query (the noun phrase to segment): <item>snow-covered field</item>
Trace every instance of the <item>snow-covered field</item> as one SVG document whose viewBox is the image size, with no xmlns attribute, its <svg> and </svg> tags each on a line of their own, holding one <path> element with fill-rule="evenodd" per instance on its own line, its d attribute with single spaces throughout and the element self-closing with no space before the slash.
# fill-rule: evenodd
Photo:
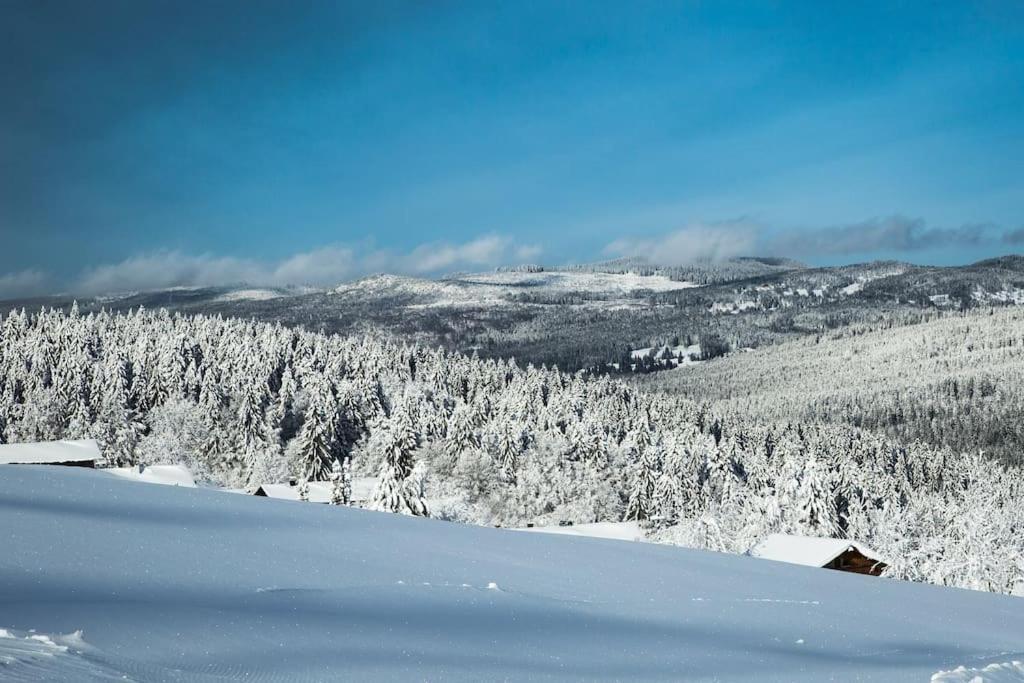
<svg viewBox="0 0 1024 683">
<path fill-rule="evenodd" d="M 854 680 L 899 681 L 965 680 L 967 675 L 1019 681 L 1024 650 L 1024 601 L 1006 596 L 946 589 L 665 546 L 467 526 L 353 509 L 233 495 L 210 490 L 141 484 L 92 471 L 41 466 L 2 466 L 0 480 L 0 679 L 13 681 L 446 680 L 573 680 L 622 679 L 791 681 Z"/>
<path fill-rule="evenodd" d="M 559 271 L 547 271 L 538 273 L 514 272 L 498 272 L 467 275 L 440 280 L 433 280 L 391 275 L 376 275 L 342 285 L 334 290 L 337 294 L 361 297 L 404 296 L 415 300 L 410 306 L 419 308 L 473 306 L 497 307 L 514 304 L 516 296 L 527 294 L 555 297 L 578 293 L 606 297 L 611 301 L 597 301 L 595 305 L 621 305 L 623 300 L 641 291 L 665 292 L 696 287 L 693 283 L 672 280 L 662 275 L 645 276 L 629 273 L 618 274 Z"/>
<path fill-rule="evenodd" d="M 544 526 L 521 529 L 522 531 L 553 534 L 628 541 L 646 541 L 646 535 L 637 522 L 603 522 L 562 526 Z"/>
<path fill-rule="evenodd" d="M 228 292 L 217 297 L 216 301 L 264 301 L 279 298 L 286 295 L 284 293 L 276 290 L 266 289 L 242 289 Z"/>
</svg>

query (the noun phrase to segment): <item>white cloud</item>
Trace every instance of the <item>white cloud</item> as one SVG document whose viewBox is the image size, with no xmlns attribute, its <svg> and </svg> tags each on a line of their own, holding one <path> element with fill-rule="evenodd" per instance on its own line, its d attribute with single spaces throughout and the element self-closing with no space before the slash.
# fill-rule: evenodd
<svg viewBox="0 0 1024 683">
<path fill-rule="evenodd" d="M 180 286 L 212 286 L 241 283 L 278 286 L 291 285 L 330 286 L 358 276 L 380 271 L 425 275 L 466 268 L 481 268 L 524 261 L 536 257 L 540 252 L 539 247 L 518 245 L 509 236 L 487 235 L 461 244 L 443 243 L 423 244 L 406 253 L 343 245 L 330 245 L 288 256 L 279 261 L 268 262 L 207 254 L 192 255 L 177 251 L 161 251 L 133 256 L 117 263 L 103 265 L 87 270 L 71 288 L 74 293 L 89 294 L 150 290 Z"/>
<path fill-rule="evenodd" d="M 71 288 L 74 293 L 93 294 L 165 288 L 179 286 L 207 286 L 239 282 L 264 282 L 267 274 L 266 268 L 254 261 L 229 257 L 216 257 L 208 254 L 190 255 L 175 251 L 163 251 L 133 256 L 114 264 L 108 264 L 88 269 Z"/>
<path fill-rule="evenodd" d="M 404 257 L 405 271 L 417 273 L 428 273 L 459 268 L 492 266 L 504 263 L 525 261 L 536 257 L 540 252 L 539 246 L 531 245 L 516 245 L 510 237 L 497 235 L 487 235 L 460 245 L 442 243 L 421 245 Z"/>
<path fill-rule="evenodd" d="M 264 281 L 267 284 L 281 285 L 296 284 L 334 284 L 352 276 L 358 269 L 358 256 L 352 248 L 340 246 L 328 246 L 312 251 L 293 255 L 277 265 Z"/>
<path fill-rule="evenodd" d="M 693 224 L 676 231 L 647 237 L 628 237 L 616 240 L 605 247 L 604 254 L 611 256 L 638 256 L 656 264 L 677 265 L 696 261 L 719 260 L 739 256 L 775 256 L 795 258 L 810 258 L 854 254 L 886 254 L 894 252 L 910 253 L 929 249 L 958 246 L 971 247 L 1003 242 L 1011 245 L 1016 238 L 1024 242 L 1023 232 L 1005 232 L 995 225 L 981 223 L 950 227 L 930 227 L 924 219 L 895 215 L 875 218 L 859 222 L 816 228 L 795 228 L 773 229 L 762 224 L 746 220 L 704 224 Z"/>
<path fill-rule="evenodd" d="M 0 298 L 11 298 L 37 295 L 45 292 L 49 279 L 44 272 L 33 269 L 24 270 L 0 275 Z"/>
<path fill-rule="evenodd" d="M 661 236 L 646 238 L 629 237 L 616 240 L 605 247 L 604 254 L 611 256 L 636 256 L 661 265 L 678 265 L 708 260 L 715 261 L 735 257 L 755 254 L 758 243 L 759 231 L 755 225 L 742 221 L 705 224 L 693 224 Z"/>
</svg>

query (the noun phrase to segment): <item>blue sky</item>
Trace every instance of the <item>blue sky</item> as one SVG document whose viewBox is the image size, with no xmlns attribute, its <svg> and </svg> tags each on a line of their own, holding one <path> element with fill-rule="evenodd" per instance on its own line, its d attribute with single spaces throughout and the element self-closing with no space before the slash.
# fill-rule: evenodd
<svg viewBox="0 0 1024 683">
<path fill-rule="evenodd" d="M 553 263 L 638 254 L 674 261 L 750 253 L 787 255 L 822 264 L 881 258 L 952 264 L 1024 249 L 1024 7 L 1018 3 L 481 3 L 294 3 L 39 2 L 4 2 L 0 14 L 0 294 L 252 281 L 325 283 L 383 269 L 426 274 L 527 260 Z"/>
</svg>

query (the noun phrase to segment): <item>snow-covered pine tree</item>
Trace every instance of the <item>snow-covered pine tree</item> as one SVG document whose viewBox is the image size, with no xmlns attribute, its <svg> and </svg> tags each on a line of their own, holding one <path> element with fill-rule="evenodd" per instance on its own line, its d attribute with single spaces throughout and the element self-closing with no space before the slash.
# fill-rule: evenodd
<svg viewBox="0 0 1024 683">
<path fill-rule="evenodd" d="M 331 505 L 347 505 L 350 501 L 346 495 L 343 477 L 342 466 L 336 457 L 332 464 L 332 468 L 330 476 L 331 488 L 331 496 L 329 501 Z"/>
<path fill-rule="evenodd" d="M 264 441 L 267 427 L 264 412 L 264 404 L 266 400 L 266 385 L 251 376 L 248 381 L 244 384 L 236 413 L 237 419 L 237 449 L 241 454 L 247 473 L 247 481 L 251 482 L 253 472 L 257 466 L 257 461 L 262 455 L 268 444 Z"/>
<path fill-rule="evenodd" d="M 387 432 L 383 440 L 384 451 L 377 489 L 374 498 L 375 509 L 427 517 L 428 512 L 420 493 L 407 481 L 413 469 L 413 451 L 419 446 L 419 436 L 405 406 L 400 405 L 383 427 Z"/>
<path fill-rule="evenodd" d="M 496 448 L 497 448 L 497 464 L 505 480 L 511 483 L 515 482 L 518 463 L 524 444 L 523 428 L 513 419 L 505 419 L 498 429 Z"/>
<path fill-rule="evenodd" d="M 342 497 L 346 504 L 351 504 L 353 500 L 353 482 L 351 462 L 350 458 L 346 456 L 343 461 L 341 471 L 342 493 Z"/>
<path fill-rule="evenodd" d="M 630 521 L 634 520 L 638 521 L 649 519 L 654 511 L 654 499 L 655 487 L 658 475 L 655 470 L 652 448 L 648 447 L 641 454 L 634 451 L 632 464 L 630 470 L 630 487 L 628 500 L 625 513 L 625 520 Z"/>
<path fill-rule="evenodd" d="M 328 381 L 322 378 L 315 381 L 309 389 L 309 404 L 307 408 L 304 421 L 297 437 L 298 455 L 300 459 L 299 465 L 305 478 L 311 481 L 326 481 L 331 470 L 331 464 L 335 458 L 335 426 L 337 422 L 336 403 Z"/>
<path fill-rule="evenodd" d="M 832 484 L 829 477 L 813 452 L 805 461 L 797 492 L 798 522 L 806 533 L 830 537 L 838 533 L 839 529 L 838 518 L 836 511 Z"/>
</svg>

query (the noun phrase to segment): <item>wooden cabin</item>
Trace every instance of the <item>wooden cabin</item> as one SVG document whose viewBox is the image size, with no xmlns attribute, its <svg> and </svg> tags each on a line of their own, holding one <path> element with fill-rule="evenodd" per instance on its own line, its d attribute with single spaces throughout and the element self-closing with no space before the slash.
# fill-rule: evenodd
<svg viewBox="0 0 1024 683">
<path fill-rule="evenodd" d="M 826 568 L 875 576 L 879 576 L 888 565 L 877 558 L 870 557 L 862 553 L 857 546 L 851 545 L 843 552 L 823 567 Z"/>
<path fill-rule="evenodd" d="M 749 556 L 807 566 L 824 568 L 875 576 L 879 576 L 887 566 L 878 553 L 867 546 L 853 540 L 778 534 L 772 534 L 756 544 L 747 552 Z"/>
<path fill-rule="evenodd" d="M 23 465 L 58 465 L 95 468 L 98 461 L 103 460 L 96 440 L 87 440 L 26 443 L 0 444 L 0 464 Z"/>
</svg>

